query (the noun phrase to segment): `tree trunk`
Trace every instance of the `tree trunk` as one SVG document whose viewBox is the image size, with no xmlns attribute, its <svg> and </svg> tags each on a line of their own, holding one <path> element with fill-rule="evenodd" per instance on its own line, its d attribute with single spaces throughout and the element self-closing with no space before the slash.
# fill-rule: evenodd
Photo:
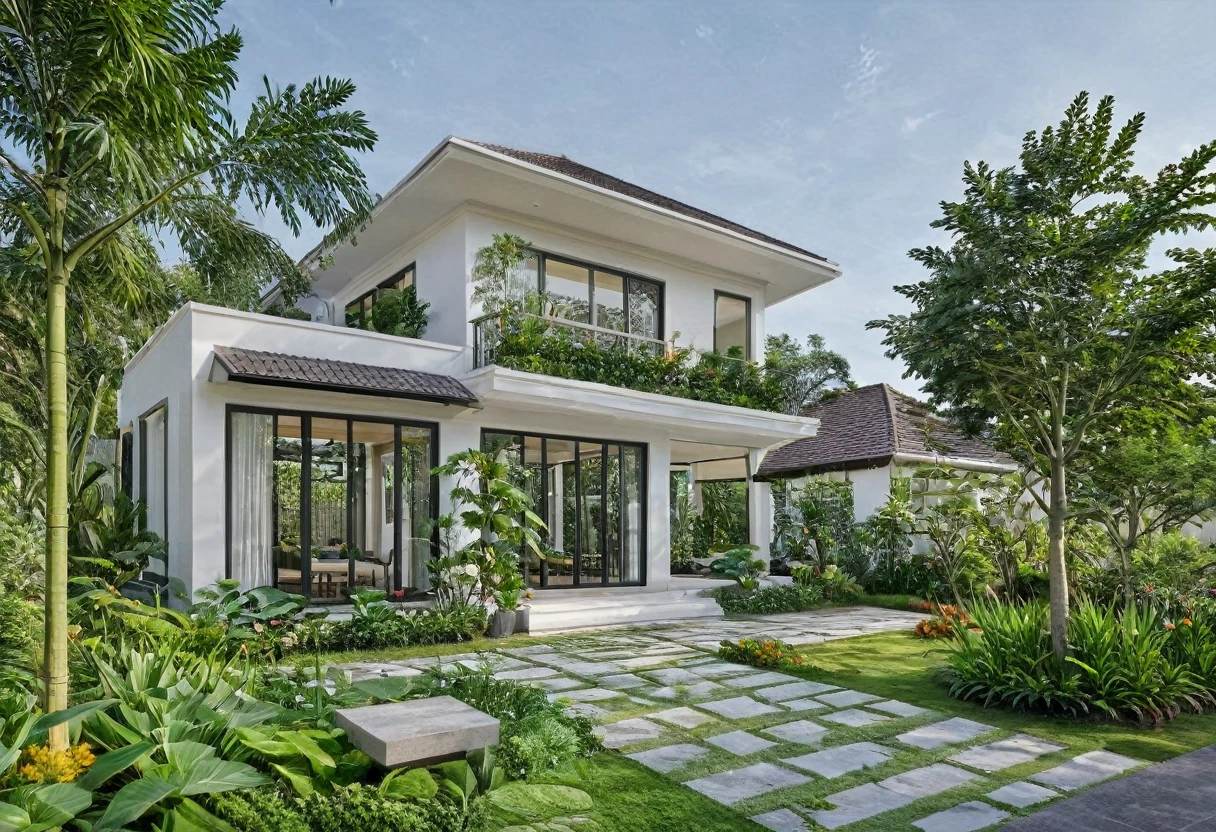
<svg viewBox="0 0 1216 832">
<path fill-rule="evenodd" d="M 64 266 L 62 247 L 53 247 L 48 268 L 47 319 L 47 375 L 48 427 L 46 463 L 47 500 L 46 511 L 45 620 L 44 667 L 45 679 L 45 712 L 50 713 L 67 708 L 69 683 L 67 623 L 68 537 L 68 411 L 66 337 L 66 285 L 68 276 Z M 64 724 L 51 729 L 49 739 L 52 749 L 61 750 L 68 748 L 68 726 Z"/>
<path fill-rule="evenodd" d="M 1065 557 L 1064 527 L 1067 516 L 1067 502 L 1065 484 L 1065 470 L 1062 458 L 1062 440 L 1051 460 L 1048 524 L 1048 561 L 1051 641 L 1054 655 L 1063 662 L 1068 650 L 1067 629 L 1069 605 L 1069 595 Z"/>
<path fill-rule="evenodd" d="M 1132 575 L 1130 557 L 1136 546 L 1139 534 L 1139 516 L 1138 507 L 1133 504 L 1128 514 L 1128 534 L 1124 545 L 1119 547 L 1120 553 L 1125 605 L 1129 607 L 1133 606 L 1135 602 L 1134 589 L 1132 583 Z"/>
</svg>

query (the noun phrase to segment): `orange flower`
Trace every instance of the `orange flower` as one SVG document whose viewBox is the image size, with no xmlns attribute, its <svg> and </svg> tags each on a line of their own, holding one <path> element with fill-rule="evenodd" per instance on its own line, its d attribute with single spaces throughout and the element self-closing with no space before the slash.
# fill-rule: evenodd
<svg viewBox="0 0 1216 832">
<path fill-rule="evenodd" d="M 1189 618 L 1183 618 L 1182 623 L 1186 626 L 1192 626 L 1192 620 Z"/>
<path fill-rule="evenodd" d="M 1166 630 L 1172 631 L 1176 629 L 1176 626 L 1171 622 L 1166 622 L 1164 626 Z"/>
</svg>

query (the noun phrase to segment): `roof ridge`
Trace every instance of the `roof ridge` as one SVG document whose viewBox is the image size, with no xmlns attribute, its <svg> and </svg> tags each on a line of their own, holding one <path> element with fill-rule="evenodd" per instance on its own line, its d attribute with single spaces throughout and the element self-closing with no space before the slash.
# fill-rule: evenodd
<svg viewBox="0 0 1216 832">
<path fill-rule="evenodd" d="M 886 382 L 880 384 L 886 406 L 885 413 L 888 420 L 890 432 L 892 449 L 892 453 L 899 453 L 901 448 L 900 436 L 892 393 L 895 392 Z"/>
</svg>

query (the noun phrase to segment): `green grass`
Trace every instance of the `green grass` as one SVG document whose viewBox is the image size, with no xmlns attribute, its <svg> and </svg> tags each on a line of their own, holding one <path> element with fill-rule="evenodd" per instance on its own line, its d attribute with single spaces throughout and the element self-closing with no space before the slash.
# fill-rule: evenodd
<svg viewBox="0 0 1216 832">
<path fill-rule="evenodd" d="M 903 594 L 880 594 L 876 595 L 864 595 L 855 605 L 871 606 L 901 611 L 911 611 L 909 605 L 915 596 Z"/>
<path fill-rule="evenodd" d="M 544 782 L 573 786 L 588 792 L 594 800 L 593 810 L 580 814 L 595 821 L 603 832 L 642 832 L 646 830 L 662 830 L 666 832 L 762 832 L 762 827 L 696 792 L 653 772 L 639 764 L 614 752 L 602 752 L 588 760 L 569 765 L 538 779 Z"/>
<path fill-rule="evenodd" d="M 498 639 L 480 638 L 465 642 L 347 651 L 323 652 L 320 659 L 327 664 L 338 664 L 362 662 L 378 662 L 489 651 L 505 648 L 518 648 L 550 641 L 551 637 L 525 635 L 521 634 Z M 311 665 L 314 661 L 314 655 L 306 651 L 300 651 L 289 654 L 282 662 L 289 665 Z"/>
</svg>

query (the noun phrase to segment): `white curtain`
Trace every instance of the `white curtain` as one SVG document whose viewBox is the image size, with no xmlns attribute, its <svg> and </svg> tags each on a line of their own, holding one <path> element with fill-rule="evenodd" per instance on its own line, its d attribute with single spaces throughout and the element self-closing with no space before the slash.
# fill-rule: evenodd
<svg viewBox="0 0 1216 832">
<path fill-rule="evenodd" d="M 269 585 L 273 582 L 273 524 L 272 520 L 273 458 L 274 441 L 272 416 L 248 413 L 232 413 L 230 426 L 231 458 L 230 480 L 231 502 L 228 509 L 231 514 L 231 577 L 239 581 L 243 589 Z"/>
</svg>

